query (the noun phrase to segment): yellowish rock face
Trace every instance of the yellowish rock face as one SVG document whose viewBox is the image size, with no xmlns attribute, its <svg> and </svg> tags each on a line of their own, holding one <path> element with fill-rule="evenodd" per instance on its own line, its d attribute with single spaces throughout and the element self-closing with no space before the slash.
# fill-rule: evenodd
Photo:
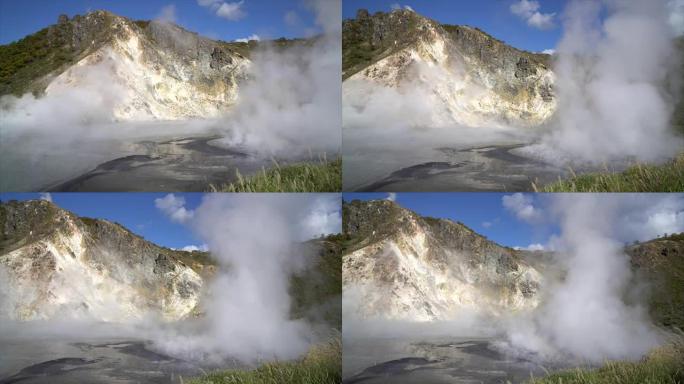
<svg viewBox="0 0 684 384">
<path fill-rule="evenodd" d="M 363 221 L 366 214 L 391 217 L 390 224 L 379 219 L 389 232 L 379 233 L 381 227 L 374 233 L 362 234 L 360 242 L 363 246 L 343 256 L 343 286 L 349 303 L 346 307 L 360 317 L 415 321 L 455 320 L 467 313 L 479 313 L 496 316 L 501 314 L 532 310 L 538 306 L 539 300 L 536 291 L 541 283 L 542 277 L 538 270 L 518 256 L 515 251 L 497 245 L 483 238 L 462 225 L 445 220 L 431 224 L 416 214 L 388 202 L 376 201 L 361 203 L 367 206 L 349 208 L 353 213 L 350 226 Z M 391 205 L 391 213 L 386 213 L 385 207 L 378 205 Z"/>
<path fill-rule="evenodd" d="M 151 36 L 152 32 L 135 27 L 130 20 L 116 16 L 112 28 L 116 31 L 108 42 L 91 52 L 49 82 L 45 91 L 47 95 L 58 96 L 71 90 L 86 92 L 91 89 L 93 96 L 107 98 L 102 104 L 112 107 L 114 119 L 121 121 L 164 120 L 180 120 L 194 118 L 213 118 L 229 112 L 231 106 L 237 101 L 240 81 L 245 78 L 251 61 L 238 54 L 221 51 L 221 60 L 216 60 L 212 55 L 218 57 L 218 51 L 212 51 L 211 43 L 173 25 L 157 23 L 152 30 L 165 37 L 171 45 L 192 44 L 191 48 L 168 48 Z"/>
<path fill-rule="evenodd" d="M 556 111 L 556 100 L 553 94 L 555 76 L 540 55 L 519 51 L 500 42 L 478 30 L 463 26 L 454 26 L 455 32 L 450 32 L 444 27 L 428 19 L 412 15 L 411 18 L 418 18 L 416 30 L 420 31 L 415 41 L 397 48 L 391 48 L 376 61 L 348 77 L 343 83 L 344 95 L 350 103 L 366 88 L 372 86 L 394 88 L 405 94 L 420 92 L 431 97 L 434 109 L 433 124 L 438 125 L 458 124 L 476 127 L 483 126 L 508 126 L 533 127 L 547 122 Z M 392 19 L 401 15 L 392 13 L 387 24 L 400 23 Z M 488 52 L 477 51 L 474 46 L 488 47 Z"/>
<path fill-rule="evenodd" d="M 170 321 L 188 317 L 198 307 L 204 284 L 203 278 L 193 269 L 159 248 L 134 235 L 113 223 L 98 219 L 88 224 L 73 215 L 46 202 L 34 201 L 20 204 L 50 206 L 44 225 L 51 230 L 39 232 L 32 230 L 24 236 L 9 235 L 19 246 L 0 255 L 4 301 L 0 307 L 1 317 L 18 320 L 61 319 L 87 319 L 109 322 L 125 322 L 139 320 L 149 316 Z M 24 213 L 31 211 L 32 207 L 18 208 L 12 220 L 21 222 Z"/>
</svg>

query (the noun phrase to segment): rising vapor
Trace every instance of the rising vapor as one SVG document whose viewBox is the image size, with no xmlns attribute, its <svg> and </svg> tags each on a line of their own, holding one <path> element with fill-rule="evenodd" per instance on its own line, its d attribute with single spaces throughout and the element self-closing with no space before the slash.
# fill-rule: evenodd
<svg viewBox="0 0 684 384">
<path fill-rule="evenodd" d="M 642 161 L 655 161 L 670 158 L 682 149 L 682 140 L 674 137 L 671 128 L 671 118 L 677 94 L 668 85 L 681 76 L 681 58 L 674 48 L 674 33 L 667 23 L 666 2 L 662 0 L 647 1 L 633 0 L 605 0 L 601 2 L 575 0 L 570 3 L 564 13 L 564 35 L 556 50 L 557 60 L 554 67 L 559 105 L 556 115 L 557 121 L 551 124 L 551 131 L 542 141 L 547 145 L 560 151 L 564 160 L 600 162 L 632 157 Z M 605 10 L 608 15 L 602 22 L 600 13 Z"/>
<path fill-rule="evenodd" d="M 165 352 L 175 355 L 201 357 L 212 360 L 231 358 L 250 363 L 265 360 L 294 358 L 305 352 L 316 337 L 309 324 L 301 320 L 291 320 L 290 312 L 289 280 L 294 273 L 303 269 L 310 262 L 297 244 L 323 234 L 340 232 L 339 196 L 333 195 L 281 194 L 239 194 L 235 195 L 211 194 L 206 196 L 189 224 L 206 243 L 219 264 L 217 274 L 213 279 L 204 305 L 205 313 L 201 327 L 181 332 L 174 328 L 153 337 Z"/>
</svg>

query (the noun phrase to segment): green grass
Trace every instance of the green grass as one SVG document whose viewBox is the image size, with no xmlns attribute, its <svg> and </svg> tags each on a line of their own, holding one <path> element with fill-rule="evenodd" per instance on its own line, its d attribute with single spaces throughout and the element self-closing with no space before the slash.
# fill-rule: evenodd
<svg viewBox="0 0 684 384">
<path fill-rule="evenodd" d="M 684 192 L 684 153 L 667 163 L 660 165 L 653 165 L 637 164 L 620 173 L 613 173 L 609 172 L 574 175 L 570 178 L 547 185 L 540 188 L 533 184 L 533 189 L 537 192 Z"/>
<path fill-rule="evenodd" d="M 271 169 L 264 169 L 253 175 L 246 177 L 237 172 L 237 181 L 232 183 L 217 187 L 213 185 L 209 186 L 212 192 L 339 192 L 342 188 L 342 161 L 339 157 L 331 162 L 324 158 L 320 159 L 319 163 L 301 163 L 284 166 L 277 164 Z"/>
<path fill-rule="evenodd" d="M 664 347 L 655 349 L 641 361 L 633 362 L 611 361 L 596 369 L 575 369 L 552 374 L 543 378 L 530 380 L 529 384 L 679 384 L 684 383 L 684 344 L 681 339 Z"/>
<path fill-rule="evenodd" d="M 324 345 L 315 346 L 302 358 L 295 361 L 281 361 L 266 363 L 253 370 L 230 370 L 211 373 L 188 382 L 192 384 L 329 384 L 340 383 L 342 370 L 341 361 L 342 351 L 340 338 L 337 338 Z"/>
</svg>

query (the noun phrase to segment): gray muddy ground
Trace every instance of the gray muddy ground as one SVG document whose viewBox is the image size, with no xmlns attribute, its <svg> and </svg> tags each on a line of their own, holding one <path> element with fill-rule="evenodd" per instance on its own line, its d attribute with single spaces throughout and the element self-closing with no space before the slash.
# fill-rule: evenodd
<svg viewBox="0 0 684 384">
<path fill-rule="evenodd" d="M 350 175 L 345 174 L 345 188 L 357 191 L 516 191 L 531 191 L 533 182 L 540 184 L 545 184 L 566 175 L 567 170 L 535 159 L 524 157 L 512 152 L 524 146 L 523 144 L 506 144 L 459 149 L 447 147 L 431 149 L 429 161 L 419 161 L 424 159 L 420 159 L 413 165 L 402 164 L 409 160 L 405 157 L 395 163 L 393 168 L 387 167 L 384 174 L 370 175 L 357 175 L 366 172 L 351 159 L 348 164 L 345 157 L 345 169 Z"/>
<path fill-rule="evenodd" d="M 310 160 L 311 155 L 297 155 L 275 158 L 259 155 L 243 147 L 226 145 L 216 133 L 204 132 L 191 136 L 175 134 L 156 135 L 123 140 L 108 138 L 86 138 L 48 146 L 44 137 L 0 141 L 0 192 L 42 191 L 65 192 L 169 191 L 181 192 L 206 191 L 213 185 L 219 186 L 236 180 L 238 171 L 244 176 L 273 167 L 276 160 L 280 165 Z M 325 152 L 312 150 L 313 155 Z"/>
<path fill-rule="evenodd" d="M 343 343 L 343 384 L 363 383 L 368 384 L 391 383 L 403 384 L 434 383 L 466 383 L 491 384 L 522 383 L 533 375 L 541 378 L 550 367 L 530 361 L 505 355 L 493 347 L 494 338 L 460 338 L 421 340 L 411 340 L 391 338 L 357 339 L 345 339 Z"/>
<path fill-rule="evenodd" d="M 629 159 L 609 164 L 580 163 L 559 153 L 554 149 L 540 142 L 542 130 L 498 129 L 487 129 L 472 127 L 460 127 L 445 130 L 426 128 L 394 131 L 390 129 L 365 129 L 361 127 L 344 128 L 343 159 L 343 187 L 345 191 L 383 192 L 400 191 L 412 192 L 429 191 L 489 191 L 512 192 L 533 191 L 533 185 L 542 186 L 566 177 L 572 172 L 579 173 L 602 171 L 620 171 L 626 168 Z"/>
<path fill-rule="evenodd" d="M 235 148 L 226 148 L 213 143 L 221 138 L 217 137 L 183 137 L 161 141 L 148 140 L 136 143 L 137 150 L 133 150 L 134 154 L 123 156 L 97 165 L 91 170 L 65 181 L 43 186 L 40 190 L 69 192 L 88 191 L 206 191 L 210 184 L 220 185 L 234 181 L 238 170 L 244 175 L 250 175 L 263 167 L 270 168 L 270 162 L 256 157 L 243 150 Z"/>
<path fill-rule="evenodd" d="M 195 363 L 178 359 L 156 352 L 144 340 L 116 339 L 85 339 L 57 340 L 53 338 L 0 340 L 0 384 L 20 383 L 25 384 L 55 384 L 78 383 L 101 384 L 109 383 L 134 384 L 181 383 L 189 378 L 200 375 L 211 367 L 203 367 Z"/>
</svg>

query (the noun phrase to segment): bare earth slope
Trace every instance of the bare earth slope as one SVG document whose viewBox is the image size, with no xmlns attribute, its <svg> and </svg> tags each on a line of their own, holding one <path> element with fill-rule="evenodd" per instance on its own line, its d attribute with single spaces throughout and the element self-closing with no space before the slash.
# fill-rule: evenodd
<svg viewBox="0 0 684 384">
<path fill-rule="evenodd" d="M 387 200 L 361 202 L 355 201 L 343 205 L 345 234 L 353 241 L 343 256 L 343 282 L 345 289 L 355 287 L 360 288 L 359 311 L 361 316 L 379 316 L 387 318 L 420 321 L 454 319 L 463 311 L 476 311 L 494 314 L 512 311 L 532 309 L 538 305 L 537 291 L 541 280 L 541 273 L 525 258 L 532 258 L 530 253 L 500 246 L 476 233 L 464 225 L 447 220 L 422 217 Z"/>
<path fill-rule="evenodd" d="M 359 10 L 355 19 L 343 21 L 343 91 L 346 97 L 361 91 L 370 84 L 396 88 L 411 84 L 406 90 L 417 87 L 423 87 L 436 95 L 453 119 L 460 124 L 477 126 L 499 122 L 506 125 L 534 126 L 544 123 L 555 111 L 556 105 L 553 93 L 554 75 L 550 67 L 551 56 L 523 51 L 511 47 L 476 28 L 467 26 L 445 25 L 407 10 L 396 10 L 389 13 L 378 12 L 372 15 L 365 10 Z"/>
<path fill-rule="evenodd" d="M 246 55 L 250 45 L 214 41 L 170 23 L 154 21 L 136 21 L 104 11 L 95 11 L 83 16 L 78 15 L 70 19 L 61 16 L 58 23 L 12 44 L 1 46 L 3 70 L 0 74 L 0 95 L 13 93 L 18 96 L 30 91 L 39 95 L 61 95 L 70 90 L 90 91 L 114 105 L 114 118 L 121 120 L 145 120 L 160 119 L 169 120 L 217 116 L 237 100 L 239 81 L 246 76 L 245 72 L 250 63 Z"/>
<path fill-rule="evenodd" d="M 79 217 L 49 202 L 41 201 L 11 202 L 0 204 L 0 282 L 2 295 L 0 317 L 21 320 L 60 318 L 85 318 L 117 322 L 139 319 L 147 315 L 158 316 L 168 320 L 177 320 L 191 315 L 198 305 L 205 282 L 203 278 L 213 267 L 207 263 L 207 255 L 199 252 L 183 252 L 160 247 L 141 238 L 113 222 Z"/>
</svg>

